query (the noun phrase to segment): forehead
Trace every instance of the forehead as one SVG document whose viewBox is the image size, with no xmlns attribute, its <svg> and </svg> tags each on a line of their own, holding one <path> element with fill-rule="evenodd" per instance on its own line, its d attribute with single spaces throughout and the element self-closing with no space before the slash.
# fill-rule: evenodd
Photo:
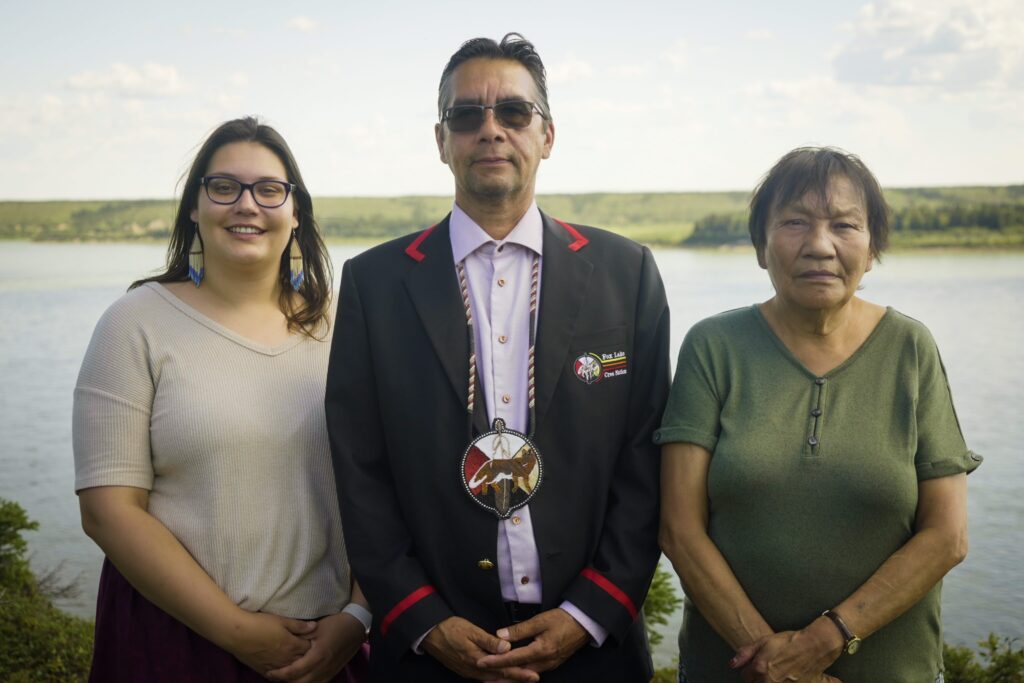
<svg viewBox="0 0 1024 683">
<path fill-rule="evenodd" d="M 267 147 L 257 142 L 245 141 L 237 141 L 220 146 L 211 157 L 206 172 L 207 174 L 219 172 L 232 174 L 237 176 L 272 177 L 282 178 L 286 176 L 286 169 L 277 154 Z"/>
<path fill-rule="evenodd" d="M 536 89 L 532 77 L 526 67 L 514 60 L 486 58 L 474 58 L 462 63 L 452 74 L 450 93 L 452 102 L 489 104 L 500 100 L 518 98 L 532 100 L 536 99 Z"/>
<path fill-rule="evenodd" d="M 776 203 L 775 212 L 794 210 L 811 214 L 831 216 L 853 214 L 867 215 L 864 191 L 844 175 L 834 175 L 825 184 L 811 184 L 800 194 L 787 201 L 783 197 Z"/>
</svg>

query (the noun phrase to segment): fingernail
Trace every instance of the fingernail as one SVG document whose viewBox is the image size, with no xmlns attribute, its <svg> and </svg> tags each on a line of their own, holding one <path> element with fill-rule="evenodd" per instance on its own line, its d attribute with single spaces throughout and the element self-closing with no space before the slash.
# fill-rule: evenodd
<svg viewBox="0 0 1024 683">
<path fill-rule="evenodd" d="M 511 644 L 506 640 L 501 640 L 498 646 L 499 653 L 503 654 L 507 652 L 511 649 Z"/>
<path fill-rule="evenodd" d="M 734 656 L 729 662 L 728 666 L 731 668 L 736 668 L 738 660 L 738 656 Z"/>
<path fill-rule="evenodd" d="M 509 639 L 509 629 L 505 628 L 497 630 L 496 635 L 500 638 L 507 640 Z"/>
</svg>

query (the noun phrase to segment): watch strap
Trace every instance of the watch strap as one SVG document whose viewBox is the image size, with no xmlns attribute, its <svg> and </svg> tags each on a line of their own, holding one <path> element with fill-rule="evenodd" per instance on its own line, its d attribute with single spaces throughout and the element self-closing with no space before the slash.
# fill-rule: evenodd
<svg viewBox="0 0 1024 683">
<path fill-rule="evenodd" d="M 853 633 L 838 614 L 829 608 L 823 612 L 822 616 L 829 618 L 839 631 L 845 642 L 843 649 L 844 652 L 851 655 L 857 652 L 860 645 L 861 639 Z"/>
</svg>

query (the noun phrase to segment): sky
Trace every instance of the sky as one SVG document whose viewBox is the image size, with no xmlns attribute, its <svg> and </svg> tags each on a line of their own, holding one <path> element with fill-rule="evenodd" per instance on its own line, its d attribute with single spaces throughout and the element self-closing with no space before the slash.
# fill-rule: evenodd
<svg viewBox="0 0 1024 683">
<path fill-rule="evenodd" d="M 452 175 L 439 161 L 433 134 L 438 79 L 446 61 L 465 39 L 518 31 L 534 42 L 547 67 L 556 136 L 552 157 L 542 164 L 537 184 L 540 193 L 749 190 L 782 154 L 799 145 L 835 145 L 861 156 L 886 187 L 1009 184 L 1024 183 L 1024 4 L 1018 0 L 778 0 L 772 3 L 627 0 L 478 2 L 433 1 L 208 3 L 183 0 L 171 3 L 38 1 L 6 4 L 0 28 L 0 200 L 169 198 L 203 138 L 222 121 L 253 113 L 277 128 L 291 145 L 311 193 L 318 196 L 451 195 Z"/>
</svg>

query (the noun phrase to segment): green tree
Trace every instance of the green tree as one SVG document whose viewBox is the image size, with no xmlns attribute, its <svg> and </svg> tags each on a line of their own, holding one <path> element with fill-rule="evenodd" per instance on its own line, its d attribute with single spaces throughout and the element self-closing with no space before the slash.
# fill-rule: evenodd
<svg viewBox="0 0 1024 683">
<path fill-rule="evenodd" d="M 0 498 L 0 644 L 0 680 L 13 682 L 84 681 L 87 677 L 91 659 L 93 627 L 91 622 L 63 613 L 51 603 L 50 596 L 55 592 L 67 591 L 66 587 L 57 589 L 51 575 L 40 581 L 32 574 L 25 555 L 27 547 L 22 534 L 37 528 L 37 523 L 28 519 L 24 510 L 17 503 Z"/>
</svg>

